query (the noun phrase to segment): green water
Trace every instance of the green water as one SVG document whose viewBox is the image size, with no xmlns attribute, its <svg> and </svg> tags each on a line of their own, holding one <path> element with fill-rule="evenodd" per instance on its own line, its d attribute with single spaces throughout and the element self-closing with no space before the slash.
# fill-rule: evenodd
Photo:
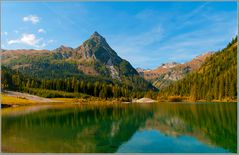
<svg viewBox="0 0 239 155">
<path fill-rule="evenodd" d="M 182 103 L 178 104 L 164 103 L 156 104 L 126 104 L 106 106 L 89 105 L 61 106 L 54 105 L 42 108 L 42 106 L 32 107 L 22 109 L 6 108 L 2 109 L 2 152 L 38 152 L 42 153 L 63 152 L 67 153 L 72 152 L 82 152 L 86 153 L 91 152 L 134 152 L 183 153 L 188 152 L 195 153 L 210 152 L 215 153 L 222 152 L 236 152 L 237 145 L 237 107 L 236 103 L 204 103 L 196 104 Z"/>
</svg>

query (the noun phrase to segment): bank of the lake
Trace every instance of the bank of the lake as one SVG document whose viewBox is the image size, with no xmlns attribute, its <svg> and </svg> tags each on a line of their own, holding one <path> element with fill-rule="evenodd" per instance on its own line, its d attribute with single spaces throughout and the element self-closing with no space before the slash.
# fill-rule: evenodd
<svg viewBox="0 0 239 155">
<path fill-rule="evenodd" d="M 19 106 L 23 106 L 27 105 L 30 106 L 30 105 L 54 103 L 60 104 L 61 103 L 88 104 L 109 104 L 128 103 L 154 103 L 158 101 L 150 98 L 142 98 L 138 99 L 136 98 L 132 99 L 128 98 L 106 98 L 108 99 L 103 98 L 90 96 L 86 98 L 81 97 L 77 98 L 51 98 L 41 97 L 39 96 L 26 93 L 19 92 L 13 91 L 5 91 L 1 93 L 2 103 L 2 107 Z"/>
<path fill-rule="evenodd" d="M 146 103 L 150 104 L 155 103 L 166 103 L 164 102 L 171 103 L 204 103 L 209 101 L 203 100 L 192 101 L 185 97 L 170 97 L 166 100 L 156 100 L 149 98 L 145 97 L 137 99 L 138 98 L 131 98 L 133 99 L 127 98 L 111 98 L 105 99 L 97 97 L 90 96 L 86 98 L 49 98 L 41 97 L 39 96 L 26 93 L 19 92 L 13 91 L 3 91 L 1 95 L 1 101 L 2 99 L 1 106 L 3 108 L 9 107 L 26 106 L 44 105 L 53 104 L 79 104 L 83 105 L 88 104 L 105 105 L 118 104 L 123 104 L 136 103 L 134 104 L 141 103 Z M 227 102 L 237 102 L 235 101 L 227 101 L 213 100 L 209 102 L 222 102 L 220 103 Z"/>
</svg>

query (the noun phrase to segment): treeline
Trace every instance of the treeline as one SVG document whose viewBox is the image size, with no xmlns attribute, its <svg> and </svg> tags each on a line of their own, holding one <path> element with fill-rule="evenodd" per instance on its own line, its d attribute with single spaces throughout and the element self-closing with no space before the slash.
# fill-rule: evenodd
<svg viewBox="0 0 239 155">
<path fill-rule="evenodd" d="M 79 98 L 86 99 L 90 97 L 90 95 L 85 94 L 77 92 L 70 92 L 55 90 L 51 90 L 36 88 L 24 88 L 23 92 L 29 93 L 30 94 L 39 96 L 47 98 Z"/>
<path fill-rule="evenodd" d="M 111 84 L 101 83 L 97 82 L 91 83 L 93 82 L 86 82 L 81 80 L 77 80 L 77 79 L 73 77 L 74 78 L 70 78 L 63 80 L 59 79 L 49 80 L 43 80 L 37 81 L 33 79 L 28 79 L 24 85 L 23 87 L 28 88 L 37 88 L 53 90 L 57 90 L 69 92 L 73 92 L 77 93 L 78 92 L 91 95 L 91 96 L 102 97 L 100 98 L 117 97 L 115 98 L 120 97 L 122 96 L 127 97 L 129 93 L 128 89 L 124 87 L 115 86 Z"/>
<path fill-rule="evenodd" d="M 237 37 L 231 41 L 227 46 L 227 47 L 220 51 L 215 53 L 209 58 L 206 61 L 202 67 L 197 72 L 191 73 L 185 77 L 185 78 L 174 83 L 168 87 L 160 91 L 158 98 L 161 99 L 166 98 L 170 96 L 174 96 L 189 97 L 192 101 L 203 99 L 210 101 L 211 100 L 236 100 L 237 96 Z"/>
<path fill-rule="evenodd" d="M 121 80 L 114 79 L 110 76 L 110 72 L 106 65 L 101 63 L 98 61 L 88 61 L 86 62 L 81 60 L 83 62 L 79 62 L 74 56 L 73 60 L 66 60 L 57 53 L 54 52 L 48 55 L 22 55 L 15 59 L 11 59 L 8 63 L 4 63 L 5 66 L 9 68 L 17 68 L 17 70 L 23 74 L 28 76 L 34 79 L 65 79 L 74 77 L 81 80 L 89 82 L 93 82 L 97 81 L 105 83 L 113 83 L 120 86 L 123 85 L 127 85 L 130 89 L 134 89 L 134 91 L 142 91 L 153 90 L 157 91 L 157 89 L 149 82 L 140 77 L 137 72 L 130 64 L 130 63 L 125 60 L 114 66 L 116 70 L 119 70 Z M 84 67 L 89 68 L 95 69 L 100 75 L 87 75 L 83 72 L 78 69 L 79 64 Z"/>
<path fill-rule="evenodd" d="M 112 83 L 104 83 L 96 81 L 97 82 L 88 82 L 83 80 L 79 80 L 75 77 L 63 79 L 34 79 L 30 77 L 24 76 L 19 72 L 11 70 L 11 69 L 4 66 L 2 66 L 2 72 L 1 70 L 2 76 L 1 75 L 2 80 L 2 84 L 1 82 L 2 89 L 11 90 L 21 91 L 25 92 L 32 93 L 37 94 L 37 90 L 41 91 L 48 90 L 65 91 L 66 92 L 87 94 L 93 96 L 103 98 L 115 98 L 124 97 L 128 98 L 143 97 L 146 92 L 136 91 L 131 91 L 133 90 L 129 87 L 116 85 Z M 58 94 L 57 92 L 55 96 L 54 95 L 51 91 L 51 95 L 47 95 L 47 93 L 44 94 L 44 96 L 52 97 L 59 97 L 59 92 Z M 66 96 L 65 97 L 69 96 L 72 97 L 71 95 L 64 95 Z M 147 94 L 151 94 L 151 91 L 147 93 Z M 37 89 L 31 89 L 33 88 L 39 88 Z M 40 91 L 39 94 L 41 94 Z"/>
</svg>

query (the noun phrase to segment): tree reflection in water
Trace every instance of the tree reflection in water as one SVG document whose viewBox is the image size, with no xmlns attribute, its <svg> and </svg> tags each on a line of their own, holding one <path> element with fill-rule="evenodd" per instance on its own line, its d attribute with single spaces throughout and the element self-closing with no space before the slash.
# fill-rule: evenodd
<svg viewBox="0 0 239 155">
<path fill-rule="evenodd" d="M 96 105 L 73 106 L 62 108 L 58 108 L 54 106 L 50 108 L 20 115 L 15 115 L 16 111 L 10 112 L 2 115 L 2 150 L 5 152 L 83 152 L 116 152 L 121 144 L 128 142 L 137 130 L 155 129 L 164 134 L 171 136 L 189 135 L 195 137 L 204 143 L 221 147 L 228 149 L 232 152 L 236 152 L 236 124 L 236 104 L 232 103 L 218 104 L 207 103 L 203 104 L 176 104 L 162 103 L 160 104 L 125 104 L 105 106 Z"/>
</svg>

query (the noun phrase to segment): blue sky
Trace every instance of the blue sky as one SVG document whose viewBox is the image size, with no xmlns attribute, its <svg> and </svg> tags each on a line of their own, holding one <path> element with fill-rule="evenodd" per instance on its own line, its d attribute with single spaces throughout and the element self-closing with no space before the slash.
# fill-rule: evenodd
<svg viewBox="0 0 239 155">
<path fill-rule="evenodd" d="M 119 56 L 129 61 L 134 67 L 151 68 L 155 68 L 163 63 L 175 61 L 182 63 L 188 61 L 204 52 L 220 50 L 237 34 L 237 2 L 2 2 L 1 37 L 2 41 L 0 46 L 4 49 L 53 49 L 63 45 L 73 47 L 78 47 L 95 31 L 99 32 L 103 36 L 104 36 L 111 47 L 117 52 Z"/>
</svg>

